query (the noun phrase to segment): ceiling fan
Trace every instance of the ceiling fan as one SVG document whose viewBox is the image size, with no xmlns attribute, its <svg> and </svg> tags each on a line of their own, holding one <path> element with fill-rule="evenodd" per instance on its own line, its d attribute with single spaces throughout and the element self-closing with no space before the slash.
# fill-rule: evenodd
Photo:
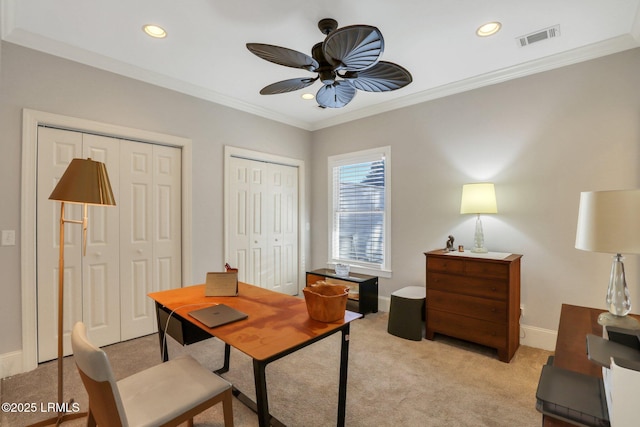
<svg viewBox="0 0 640 427">
<path fill-rule="evenodd" d="M 317 73 L 317 77 L 304 77 L 285 80 L 268 85 L 259 92 L 263 95 L 278 94 L 298 90 L 309 86 L 319 79 L 323 85 L 317 92 L 316 99 L 321 108 L 342 108 L 354 98 L 357 90 L 372 92 L 382 92 L 395 90 L 403 87 L 412 82 L 412 76 L 406 69 L 394 63 L 379 60 L 384 48 L 384 41 L 379 28 L 367 25 L 353 25 L 338 29 L 338 23 L 333 19 L 327 18 L 319 21 L 318 28 L 326 36 L 325 40 L 313 46 L 311 56 L 291 49 L 267 44 L 255 43 L 247 43 L 247 48 L 258 57 L 280 65 L 308 70 Z"/>
</svg>

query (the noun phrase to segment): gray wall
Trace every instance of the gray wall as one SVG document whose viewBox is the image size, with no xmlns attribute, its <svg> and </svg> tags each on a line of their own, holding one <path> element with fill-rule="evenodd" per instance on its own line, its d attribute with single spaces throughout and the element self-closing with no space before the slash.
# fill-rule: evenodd
<svg viewBox="0 0 640 427">
<path fill-rule="evenodd" d="M 496 183 L 499 214 L 484 217 L 486 244 L 493 251 L 523 253 L 522 300 L 526 310 L 522 323 L 533 328 L 556 330 L 561 302 L 605 308 L 603 300 L 609 273 L 610 255 L 589 253 L 574 249 L 579 191 L 639 187 L 640 97 L 640 53 L 639 49 L 425 103 L 311 133 L 177 93 L 6 43 L 2 45 L 0 63 L 0 196 L 0 229 L 20 229 L 21 109 L 26 108 L 181 136 L 193 139 L 193 277 L 201 277 L 211 264 L 223 262 L 222 178 L 223 146 L 227 144 L 305 160 L 311 229 L 309 268 L 323 267 L 327 260 L 327 155 L 386 145 L 392 145 L 392 279 L 381 279 L 381 296 L 386 296 L 399 287 L 424 284 L 424 251 L 443 247 L 448 233 L 456 236 L 456 243 L 472 246 L 474 218 L 458 214 L 462 183 L 490 180 Z M 0 355 L 21 349 L 20 244 L 13 247 L 0 247 L 1 294 L 0 303 Z M 627 256 L 627 270 L 635 311 L 640 311 L 640 280 L 636 255 Z"/>
<path fill-rule="evenodd" d="M 392 279 L 381 279 L 381 294 L 387 296 L 394 290 L 409 285 L 425 285 L 425 261 L 423 252 L 444 247 L 448 234 L 454 234 L 457 244 L 473 247 L 475 216 L 459 214 L 462 183 L 489 181 L 495 182 L 499 214 L 483 216 L 485 243 L 489 250 L 522 254 L 522 302 L 526 308 L 522 324 L 552 330 L 557 330 L 561 303 L 605 308 L 604 300 L 610 268 L 610 255 L 584 252 L 574 248 L 579 196 L 580 191 L 639 188 L 640 98 L 640 49 L 630 51 L 409 107 L 373 117 L 314 132 L 312 148 L 312 234 L 313 249 L 311 266 L 319 266 L 327 263 L 327 165 L 326 156 L 391 144 L 392 190 Z M 635 312 L 640 312 L 640 289 L 636 255 L 629 255 L 626 264 Z"/>
<path fill-rule="evenodd" d="M 188 96 L 7 43 L 3 43 L 2 50 L 0 81 L 0 190 L 0 228 L 17 230 L 18 245 L 11 247 L 0 247 L 1 294 L 0 305 L 0 355 L 21 349 L 20 217 L 21 136 L 22 109 L 26 108 L 189 138 L 193 143 L 193 241 L 186 243 L 192 245 L 193 259 L 193 278 L 204 277 L 206 271 L 223 265 L 223 145 L 229 145 L 304 160 L 307 166 L 310 162 L 310 133 L 299 129 Z"/>
</svg>

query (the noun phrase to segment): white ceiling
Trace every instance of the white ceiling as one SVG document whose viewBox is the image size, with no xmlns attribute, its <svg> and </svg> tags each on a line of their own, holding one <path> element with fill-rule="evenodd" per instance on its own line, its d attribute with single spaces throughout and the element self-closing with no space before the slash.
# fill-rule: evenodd
<svg viewBox="0 0 640 427">
<path fill-rule="evenodd" d="M 185 93 L 309 130 L 318 129 L 454 93 L 582 61 L 639 46 L 640 32 L 638 13 L 639 0 L 315 0 L 0 0 L 2 17 L 0 28 L 4 40 Z M 395 92 L 377 93 L 359 92 L 351 103 L 340 109 L 320 109 L 314 101 L 304 101 L 299 97 L 303 91 L 267 96 L 259 95 L 259 90 L 270 83 L 296 77 L 314 76 L 309 72 L 276 65 L 254 56 L 244 47 L 247 42 L 274 44 L 310 54 L 311 47 L 325 37 L 316 27 L 319 20 L 328 17 L 336 19 L 340 27 L 357 24 L 378 26 L 386 41 L 382 59 L 402 65 L 413 74 L 413 83 Z M 556 25 L 560 25 L 560 36 L 520 48 L 517 38 Z M 487 21 L 500 21 L 503 29 L 491 38 L 478 38 L 474 30 Z M 168 37 L 159 41 L 146 36 L 140 28 L 146 23 L 155 23 L 167 29 Z M 310 89 L 314 94 L 321 85 L 317 81 Z"/>
</svg>

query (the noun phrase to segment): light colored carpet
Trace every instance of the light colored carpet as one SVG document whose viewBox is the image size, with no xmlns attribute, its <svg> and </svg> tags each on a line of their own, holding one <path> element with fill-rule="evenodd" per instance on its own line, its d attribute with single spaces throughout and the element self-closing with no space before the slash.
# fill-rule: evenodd
<svg viewBox="0 0 640 427">
<path fill-rule="evenodd" d="M 499 361 L 494 350 L 438 335 L 435 341 L 409 341 L 386 333 L 388 315 L 381 312 L 353 322 L 351 329 L 346 426 L 475 426 L 536 427 L 541 425 L 541 416 L 535 409 L 535 393 L 541 369 L 551 352 L 521 346 L 509 365 Z M 338 390 L 340 333 L 267 365 L 267 378 L 270 412 L 288 426 L 316 427 L 335 425 Z M 56 363 L 50 362 L 41 365 L 34 371 L 1 380 L 1 402 L 41 403 L 56 402 Z M 160 362 L 158 335 L 152 335 L 106 347 L 117 380 Z M 171 341 L 169 351 L 171 357 L 186 351 L 212 370 L 221 367 L 224 345 L 214 338 L 185 348 Z M 223 376 L 248 395 L 254 396 L 252 363 L 248 357 L 232 349 L 230 371 Z M 71 356 L 65 359 L 65 399 L 74 398 L 85 411 L 88 401 Z M 3 412 L 0 416 L 1 425 L 6 427 L 21 426 L 43 419 L 52 414 Z M 234 424 L 240 427 L 257 425 L 256 415 L 234 398 Z M 221 409 L 215 407 L 194 418 L 197 426 L 222 426 Z M 67 426 L 85 426 L 84 419 L 63 424 Z"/>
</svg>

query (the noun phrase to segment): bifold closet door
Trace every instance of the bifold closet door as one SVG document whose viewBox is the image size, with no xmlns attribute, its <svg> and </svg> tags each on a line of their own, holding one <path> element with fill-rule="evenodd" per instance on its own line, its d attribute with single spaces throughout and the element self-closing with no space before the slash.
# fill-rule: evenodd
<svg viewBox="0 0 640 427">
<path fill-rule="evenodd" d="M 266 214 L 267 234 L 267 288 L 290 295 L 297 294 L 298 290 L 297 284 L 298 254 L 298 169 L 294 167 L 276 164 L 268 164 L 266 171 L 268 201 Z"/>
<path fill-rule="evenodd" d="M 152 301 L 146 296 L 150 292 L 181 286 L 182 269 L 181 214 L 182 210 L 181 179 L 181 149 L 100 136 L 73 131 L 41 127 L 38 131 L 37 232 L 37 267 L 38 361 L 43 362 L 57 357 L 57 305 L 60 203 L 47 199 L 73 157 L 90 158 L 105 162 L 116 201 L 116 207 L 90 206 L 88 214 L 88 235 L 86 257 L 81 254 L 82 228 L 79 224 L 65 224 L 64 313 L 64 354 L 71 354 L 70 331 L 75 321 L 84 320 L 92 341 L 101 346 L 153 333 L 157 330 Z M 82 218 L 81 205 L 65 204 L 65 218 L 77 220 Z"/>
<path fill-rule="evenodd" d="M 120 210 L 115 206 L 88 206 L 88 226 L 86 254 L 82 259 L 83 283 L 83 314 L 82 318 L 93 341 L 99 345 L 106 345 L 120 341 L 120 264 L 119 220 Z M 106 166 L 116 202 L 120 199 L 120 160 L 119 151 L 121 142 L 117 139 L 83 133 L 83 157 L 103 162 Z M 74 322 L 69 325 L 71 329 Z"/>
<path fill-rule="evenodd" d="M 181 286 L 181 179 L 181 151 L 177 148 L 123 141 L 121 145 L 121 197 L 120 201 L 121 217 L 120 239 L 122 244 L 120 253 L 121 281 L 122 341 L 154 332 L 157 328 L 153 301 L 146 295 L 152 292 Z"/>
<path fill-rule="evenodd" d="M 106 163 L 116 201 L 118 197 L 118 141 L 108 138 L 62 130 L 40 127 L 38 133 L 37 253 L 38 355 L 39 362 L 57 357 L 58 275 L 60 203 L 47 199 L 73 157 L 88 157 Z M 119 251 L 118 214 L 116 207 L 89 207 L 86 256 L 82 257 L 82 225 L 69 223 L 65 224 L 64 267 L 64 309 L 63 326 L 64 355 L 71 354 L 70 333 L 74 322 L 81 319 L 87 324 L 93 340 L 101 346 L 119 341 L 120 333 L 118 249 Z M 65 219 L 80 220 L 83 216 L 81 205 L 65 203 Z"/>
<path fill-rule="evenodd" d="M 239 268 L 239 280 L 276 291 L 293 295 L 298 293 L 297 275 L 298 263 L 298 179 L 296 167 L 240 158 L 231 157 L 226 175 L 229 181 L 228 234 L 229 262 Z"/>
</svg>

